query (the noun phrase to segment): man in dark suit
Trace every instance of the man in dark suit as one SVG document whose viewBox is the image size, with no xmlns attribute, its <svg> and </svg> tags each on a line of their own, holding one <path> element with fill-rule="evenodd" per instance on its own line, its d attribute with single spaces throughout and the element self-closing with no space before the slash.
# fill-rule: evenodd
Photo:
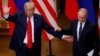
<svg viewBox="0 0 100 56">
<path fill-rule="evenodd" d="M 78 13 L 78 20 L 72 22 L 71 25 L 70 30 L 63 30 L 60 32 L 74 36 L 70 38 L 69 37 L 69 42 L 72 42 L 73 40 L 73 56 L 89 56 L 87 54 L 91 51 L 93 51 L 93 55 L 91 56 L 99 56 L 99 39 L 96 27 L 96 25 L 91 23 L 87 20 L 88 15 L 88 11 L 84 8 L 81 8 Z"/>
<path fill-rule="evenodd" d="M 39 15 L 34 13 L 35 7 L 33 3 L 31 2 L 26 2 L 24 6 L 24 8 L 25 12 L 21 12 L 14 14 L 16 15 L 11 16 L 9 15 L 10 7 L 4 6 L 3 5 L 4 18 L 5 16 L 6 20 L 11 21 L 15 23 L 15 27 L 14 32 L 11 39 L 10 44 L 10 48 L 16 52 L 16 56 L 41 56 L 41 35 L 42 29 L 44 29 L 51 34 L 55 36 L 60 38 L 61 40 L 62 38 L 61 39 L 62 36 L 63 35 L 58 32 L 55 32 L 54 29 L 55 28 L 53 28 L 46 23 L 42 16 Z"/>
</svg>

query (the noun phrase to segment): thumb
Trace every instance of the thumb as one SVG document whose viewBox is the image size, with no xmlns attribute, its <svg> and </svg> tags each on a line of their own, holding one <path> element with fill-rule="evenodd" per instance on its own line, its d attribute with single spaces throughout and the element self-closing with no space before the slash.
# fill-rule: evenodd
<svg viewBox="0 0 100 56">
<path fill-rule="evenodd" d="M 59 27 L 54 28 L 55 31 L 59 31 L 63 30 Z"/>
<path fill-rule="evenodd" d="M 11 7 L 7 8 L 9 9 L 10 12 Z"/>
</svg>

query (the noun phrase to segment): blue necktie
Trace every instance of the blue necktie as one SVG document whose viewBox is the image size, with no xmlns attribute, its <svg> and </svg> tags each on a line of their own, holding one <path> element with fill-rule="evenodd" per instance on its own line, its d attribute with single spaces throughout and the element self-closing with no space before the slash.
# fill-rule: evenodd
<svg viewBox="0 0 100 56">
<path fill-rule="evenodd" d="M 79 38 L 80 38 L 82 31 L 82 23 L 80 23 L 79 32 Z"/>
</svg>

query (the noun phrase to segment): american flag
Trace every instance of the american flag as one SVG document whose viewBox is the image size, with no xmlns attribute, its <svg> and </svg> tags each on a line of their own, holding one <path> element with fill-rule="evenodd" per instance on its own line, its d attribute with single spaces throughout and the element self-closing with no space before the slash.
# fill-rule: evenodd
<svg viewBox="0 0 100 56">
<path fill-rule="evenodd" d="M 57 17 L 56 4 L 56 0 L 33 0 L 34 3 L 36 7 L 35 13 L 37 13 L 43 16 L 44 18 L 47 22 L 49 24 L 53 27 L 56 28 L 54 27 L 58 27 L 57 22 Z M 55 37 L 45 31 L 43 31 L 43 36 L 44 36 L 46 40 L 50 40 L 54 38 Z"/>
</svg>

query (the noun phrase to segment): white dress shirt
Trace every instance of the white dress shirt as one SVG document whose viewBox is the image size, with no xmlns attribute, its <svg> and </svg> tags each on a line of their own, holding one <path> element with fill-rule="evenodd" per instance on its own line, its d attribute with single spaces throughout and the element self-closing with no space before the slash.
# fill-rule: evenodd
<svg viewBox="0 0 100 56">
<path fill-rule="evenodd" d="M 32 29 L 32 43 L 34 43 L 34 17 L 33 16 L 31 17 L 30 18 Z M 23 43 L 27 44 L 27 29 L 26 32 L 25 38 L 23 42 Z M 28 19 L 27 17 L 27 21 L 28 23 Z"/>
<path fill-rule="evenodd" d="M 79 32 L 80 24 L 81 22 L 79 21 L 78 20 L 77 29 L 77 40 L 79 40 Z M 86 22 L 82 22 L 82 29 L 83 30 L 85 23 Z"/>
</svg>

